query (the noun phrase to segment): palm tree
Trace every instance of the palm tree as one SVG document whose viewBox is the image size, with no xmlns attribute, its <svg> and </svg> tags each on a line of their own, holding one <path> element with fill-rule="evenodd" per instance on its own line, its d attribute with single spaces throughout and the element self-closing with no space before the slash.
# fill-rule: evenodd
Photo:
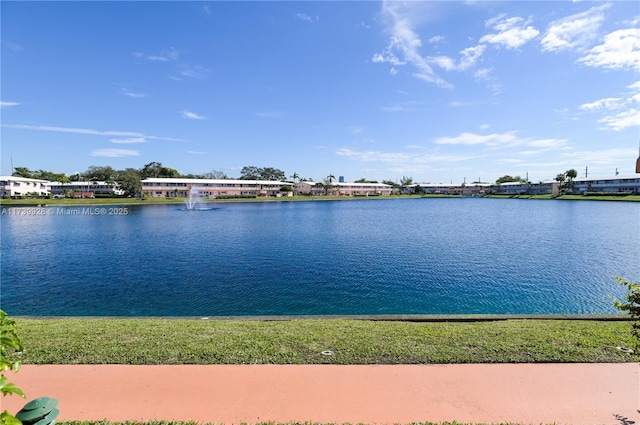
<svg viewBox="0 0 640 425">
<path fill-rule="evenodd" d="M 300 177 L 297 172 L 294 172 L 292 176 L 290 176 L 292 180 L 293 178 L 294 183 L 298 183 L 297 182 L 296 180 L 300 181 Z"/>
<path fill-rule="evenodd" d="M 333 179 L 335 179 L 335 176 L 331 174 L 330 173 L 327 177 L 327 178 L 330 184 L 331 182 L 332 184 Z"/>
</svg>

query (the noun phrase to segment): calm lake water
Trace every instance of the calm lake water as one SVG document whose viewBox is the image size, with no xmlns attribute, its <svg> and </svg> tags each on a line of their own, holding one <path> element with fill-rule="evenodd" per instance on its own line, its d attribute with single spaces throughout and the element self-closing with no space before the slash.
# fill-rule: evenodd
<svg viewBox="0 0 640 425">
<path fill-rule="evenodd" d="M 616 313 L 611 298 L 623 296 L 624 290 L 611 276 L 640 279 L 640 204 L 619 202 L 584 202 L 502 199 L 393 199 L 369 200 L 215 204 L 207 211 L 185 211 L 177 205 L 127 206 L 127 215 L 107 215 L 120 212 L 109 206 L 106 211 L 76 207 L 48 207 L 45 215 L 25 215 L 13 208 L 1 208 L 1 305 L 11 315 L 120 316 L 335 315 L 376 314 L 486 314 Z"/>
</svg>

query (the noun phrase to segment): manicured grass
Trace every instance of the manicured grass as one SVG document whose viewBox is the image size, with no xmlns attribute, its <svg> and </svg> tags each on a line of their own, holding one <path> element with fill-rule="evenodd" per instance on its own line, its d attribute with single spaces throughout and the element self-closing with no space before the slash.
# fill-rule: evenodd
<svg viewBox="0 0 640 425">
<path fill-rule="evenodd" d="M 199 424 L 195 422 L 165 421 L 160 421 L 138 422 L 134 421 L 118 422 L 112 422 L 106 420 L 102 421 L 71 421 L 55 422 L 60 425 L 214 425 L 211 423 Z M 322 424 L 315 422 L 258 422 L 252 425 L 336 425 L 334 424 Z M 415 422 L 408 425 L 472 425 L 453 421 L 455 422 Z M 500 422 L 502 423 L 492 425 L 516 425 L 509 422 Z M 472 424 L 475 425 L 484 425 L 482 424 Z M 244 425 L 242 422 L 240 425 Z"/>
<path fill-rule="evenodd" d="M 619 351 L 618 346 L 632 347 L 631 321 L 568 320 L 509 320 L 478 322 L 422 322 L 347 320 L 338 319 L 269 321 L 246 320 L 72 318 L 54 319 L 16 318 L 16 322 L 24 345 L 23 362 L 27 364 L 403 364 L 573 362 L 622 362 L 637 361 L 638 357 Z M 333 356 L 322 355 L 324 350 L 332 350 Z"/>
<path fill-rule="evenodd" d="M 144 200 L 137 198 L 105 198 L 83 199 L 6 199 L 0 198 L 0 206 L 27 206 L 46 205 L 65 206 L 78 205 L 85 206 L 106 204 L 129 205 L 162 204 L 183 204 L 187 198 L 148 198 Z M 201 199 L 200 202 L 207 203 L 250 202 L 276 202 L 299 201 L 325 201 L 329 200 L 382 199 L 406 199 L 420 197 L 417 195 L 394 195 L 392 196 L 304 196 L 278 197 L 237 198 L 221 199 Z"/>
</svg>

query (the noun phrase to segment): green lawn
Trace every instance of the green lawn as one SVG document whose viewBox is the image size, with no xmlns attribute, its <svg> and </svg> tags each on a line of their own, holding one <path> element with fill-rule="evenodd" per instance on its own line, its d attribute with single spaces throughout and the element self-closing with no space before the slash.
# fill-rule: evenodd
<svg viewBox="0 0 640 425">
<path fill-rule="evenodd" d="M 411 364 L 569 362 L 622 362 L 637 361 L 639 357 L 621 352 L 617 346 L 631 347 L 633 343 L 630 333 L 631 321 L 565 320 L 509 320 L 474 322 L 416 322 L 326 319 L 269 321 L 243 320 L 74 318 L 52 319 L 16 318 L 17 326 L 24 345 L 22 359 L 25 364 Z M 333 351 L 333 356 L 322 355 L 325 350 Z"/>
<path fill-rule="evenodd" d="M 55 422 L 60 425 L 214 425 L 209 423 L 203 424 L 199 424 L 195 422 L 165 421 L 160 421 L 138 422 L 134 421 L 120 422 L 112 422 L 105 420 L 103 421 L 71 421 Z M 272 422 L 258 422 L 252 425 L 333 425 L 331 424 L 321 424 L 313 422 L 288 422 L 284 423 Z M 465 425 L 465 423 L 459 422 L 417 422 L 408 425 Z M 507 422 L 502 422 L 491 425 L 511 425 Z M 486 425 L 484 424 L 472 424 L 475 425 Z"/>
</svg>

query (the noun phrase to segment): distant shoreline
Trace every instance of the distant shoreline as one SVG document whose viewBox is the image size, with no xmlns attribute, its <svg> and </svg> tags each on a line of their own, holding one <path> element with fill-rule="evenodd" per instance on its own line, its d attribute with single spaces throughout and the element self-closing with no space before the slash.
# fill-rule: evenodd
<svg viewBox="0 0 640 425">
<path fill-rule="evenodd" d="M 137 198 L 95 198 L 93 199 L 0 199 L 0 206 L 12 207 L 39 206 L 89 206 L 112 205 L 162 205 L 166 204 L 181 205 L 185 203 L 186 198 L 149 198 L 144 200 Z M 469 197 L 457 195 L 391 195 L 389 196 L 315 196 L 269 197 L 218 199 L 202 199 L 201 202 L 207 204 L 218 203 L 281 202 L 328 201 L 371 200 L 414 199 L 463 198 Z M 640 195 L 628 195 L 624 196 L 606 195 L 589 196 L 577 195 L 565 195 L 554 197 L 550 195 L 489 195 L 473 198 L 506 199 L 590 201 L 607 201 L 640 202 Z"/>
</svg>

